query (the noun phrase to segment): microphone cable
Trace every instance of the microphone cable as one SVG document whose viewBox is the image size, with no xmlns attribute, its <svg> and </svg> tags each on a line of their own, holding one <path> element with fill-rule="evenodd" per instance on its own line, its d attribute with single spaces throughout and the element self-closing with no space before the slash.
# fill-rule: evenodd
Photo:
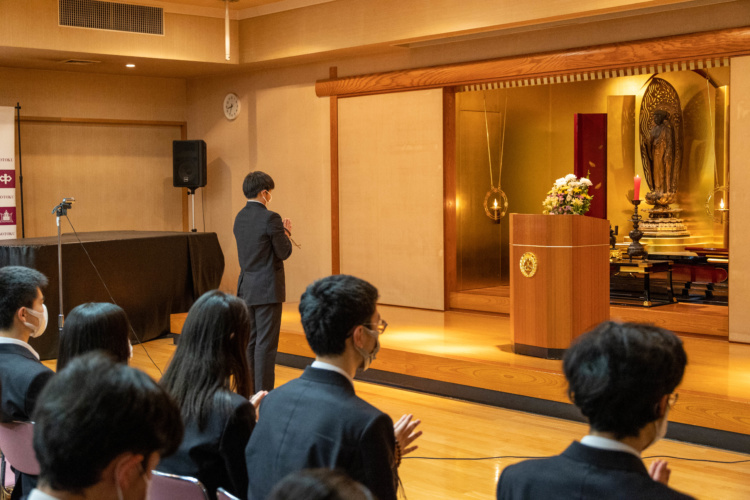
<svg viewBox="0 0 750 500">
<path fill-rule="evenodd" d="M 445 457 L 409 456 L 402 457 L 402 460 L 412 459 L 431 460 L 462 461 L 479 461 L 505 459 L 540 459 L 551 458 L 560 455 L 546 456 L 518 456 L 505 455 L 501 456 L 479 457 Z M 642 457 L 642 460 L 661 458 L 697 462 L 701 462 L 721 464 L 737 464 L 750 462 L 750 459 L 737 460 L 733 461 L 722 461 L 718 460 L 702 459 L 662 455 L 650 456 Z"/>
<path fill-rule="evenodd" d="M 76 231 L 68 215 L 64 214 L 73 231 L 80 245 L 83 250 L 109 296 L 112 303 L 119 306 L 117 302 L 114 298 L 106 283 L 82 241 Z M 128 321 L 131 332 L 150 360 L 161 376 L 163 374 L 160 368 L 150 355 L 141 339 L 135 331 L 130 321 Z"/>
</svg>

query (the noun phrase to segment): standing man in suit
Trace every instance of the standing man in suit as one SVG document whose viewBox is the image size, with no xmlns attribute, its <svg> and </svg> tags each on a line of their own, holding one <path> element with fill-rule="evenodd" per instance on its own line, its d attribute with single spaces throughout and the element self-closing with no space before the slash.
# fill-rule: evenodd
<svg viewBox="0 0 750 500">
<path fill-rule="evenodd" d="M 40 362 L 39 355 L 29 344 L 29 339 L 43 334 L 47 325 L 48 315 L 41 289 L 47 285 L 47 278 L 36 270 L 19 266 L 0 267 L 0 386 L 2 390 L 0 405 L 0 422 L 29 421 L 40 392 L 53 375 L 53 371 Z M 21 498 L 22 494 L 27 494 L 36 483 L 36 477 L 16 472 L 16 484 L 11 499 Z"/>
<path fill-rule="evenodd" d="M 677 402 L 676 388 L 682 380 L 687 359 L 681 340 L 671 332 L 649 325 L 626 323 L 605 322 L 575 341 L 564 355 L 563 368 L 569 385 L 568 392 L 570 398 L 588 420 L 590 427 L 589 434 L 577 442 L 573 442 L 561 455 L 549 458 L 525 461 L 508 467 L 502 473 L 497 488 L 497 498 L 505 500 L 529 500 L 555 498 L 584 499 L 688 499 L 692 498 L 667 487 L 670 471 L 665 460 L 656 460 L 647 471 L 641 459 L 641 452 L 666 435 L 669 409 Z"/>
<path fill-rule="evenodd" d="M 278 347 L 281 321 L 282 305 L 285 300 L 285 277 L 283 261 L 292 254 L 291 233 L 291 220 L 282 218 L 267 208 L 272 199 L 271 191 L 275 188 L 273 179 L 263 171 L 253 171 L 246 176 L 243 183 L 243 191 L 247 200 L 246 206 L 236 216 L 233 230 L 236 239 L 240 268 L 237 295 L 245 300 L 250 313 L 251 330 L 247 353 L 250 370 L 254 377 L 254 392 L 273 390 L 275 381 L 275 360 Z"/>
<path fill-rule="evenodd" d="M 395 425 L 389 416 L 356 396 L 352 380 L 358 368 L 367 369 L 379 350 L 379 337 L 388 325 L 381 318 L 376 306 L 378 291 L 370 284 L 353 276 L 338 275 L 324 278 L 311 284 L 302 296 L 299 307 L 302 323 L 308 342 L 317 358 L 298 379 L 291 381 L 268 394 L 260 407 L 259 419 L 246 449 L 246 461 L 249 479 L 249 500 L 264 500 L 276 484 L 289 473 L 311 468 L 341 469 L 352 478 L 366 486 L 379 500 L 397 500 L 398 468 L 402 456 L 417 448 L 410 445 L 422 433 L 413 431 L 420 422 L 409 415 L 403 416 Z"/>
</svg>

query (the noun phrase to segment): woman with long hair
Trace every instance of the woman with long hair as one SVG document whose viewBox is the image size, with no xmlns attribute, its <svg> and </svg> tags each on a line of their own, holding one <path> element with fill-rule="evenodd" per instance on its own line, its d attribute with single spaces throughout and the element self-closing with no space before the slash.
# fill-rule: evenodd
<svg viewBox="0 0 750 500">
<path fill-rule="evenodd" d="M 162 460 L 157 469 L 164 472 L 195 477 L 201 481 L 214 499 L 216 488 L 221 487 L 242 498 L 246 496 L 248 485 L 244 451 L 256 421 L 256 406 L 266 393 L 259 393 L 249 400 L 253 384 L 245 353 L 249 338 L 250 320 L 246 305 L 241 299 L 214 289 L 200 297 L 190 309 L 173 358 L 161 381 L 162 386 L 170 393 L 180 407 L 186 434 L 177 453 Z"/>
<path fill-rule="evenodd" d="M 127 364 L 132 352 L 129 337 L 130 325 L 125 311 L 119 306 L 109 303 L 85 303 L 75 307 L 67 316 L 59 342 L 59 347 L 57 363 L 57 371 L 61 370 L 75 357 L 88 352 L 98 350 L 104 351 L 112 356 L 118 362 Z"/>
</svg>

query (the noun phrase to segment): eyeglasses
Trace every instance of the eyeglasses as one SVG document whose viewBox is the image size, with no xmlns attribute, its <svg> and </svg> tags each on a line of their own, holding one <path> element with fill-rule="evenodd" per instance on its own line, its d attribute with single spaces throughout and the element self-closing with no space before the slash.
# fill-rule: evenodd
<svg viewBox="0 0 750 500">
<path fill-rule="evenodd" d="M 679 398 L 679 393 L 673 393 L 669 395 L 668 400 L 668 405 L 670 408 L 674 407 L 677 402 Z"/>
<path fill-rule="evenodd" d="M 388 323 L 384 320 L 382 319 L 381 318 L 377 324 L 371 323 L 364 323 L 361 325 L 365 326 L 372 327 L 377 331 L 379 335 L 384 333 L 388 325 Z"/>
</svg>

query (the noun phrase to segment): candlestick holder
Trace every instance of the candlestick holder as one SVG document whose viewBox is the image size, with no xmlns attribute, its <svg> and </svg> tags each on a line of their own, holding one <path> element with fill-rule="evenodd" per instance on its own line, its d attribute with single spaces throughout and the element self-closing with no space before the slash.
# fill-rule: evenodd
<svg viewBox="0 0 750 500">
<path fill-rule="evenodd" d="M 648 253 L 640 242 L 640 240 L 643 236 L 643 232 L 639 230 L 639 226 L 642 216 L 638 215 L 638 207 L 642 200 L 633 200 L 631 201 L 634 206 L 634 213 L 631 219 L 633 226 L 633 230 L 630 231 L 629 235 L 632 240 L 627 250 L 627 253 L 631 261 L 635 257 L 639 257 L 645 260 L 648 256 Z"/>
</svg>

